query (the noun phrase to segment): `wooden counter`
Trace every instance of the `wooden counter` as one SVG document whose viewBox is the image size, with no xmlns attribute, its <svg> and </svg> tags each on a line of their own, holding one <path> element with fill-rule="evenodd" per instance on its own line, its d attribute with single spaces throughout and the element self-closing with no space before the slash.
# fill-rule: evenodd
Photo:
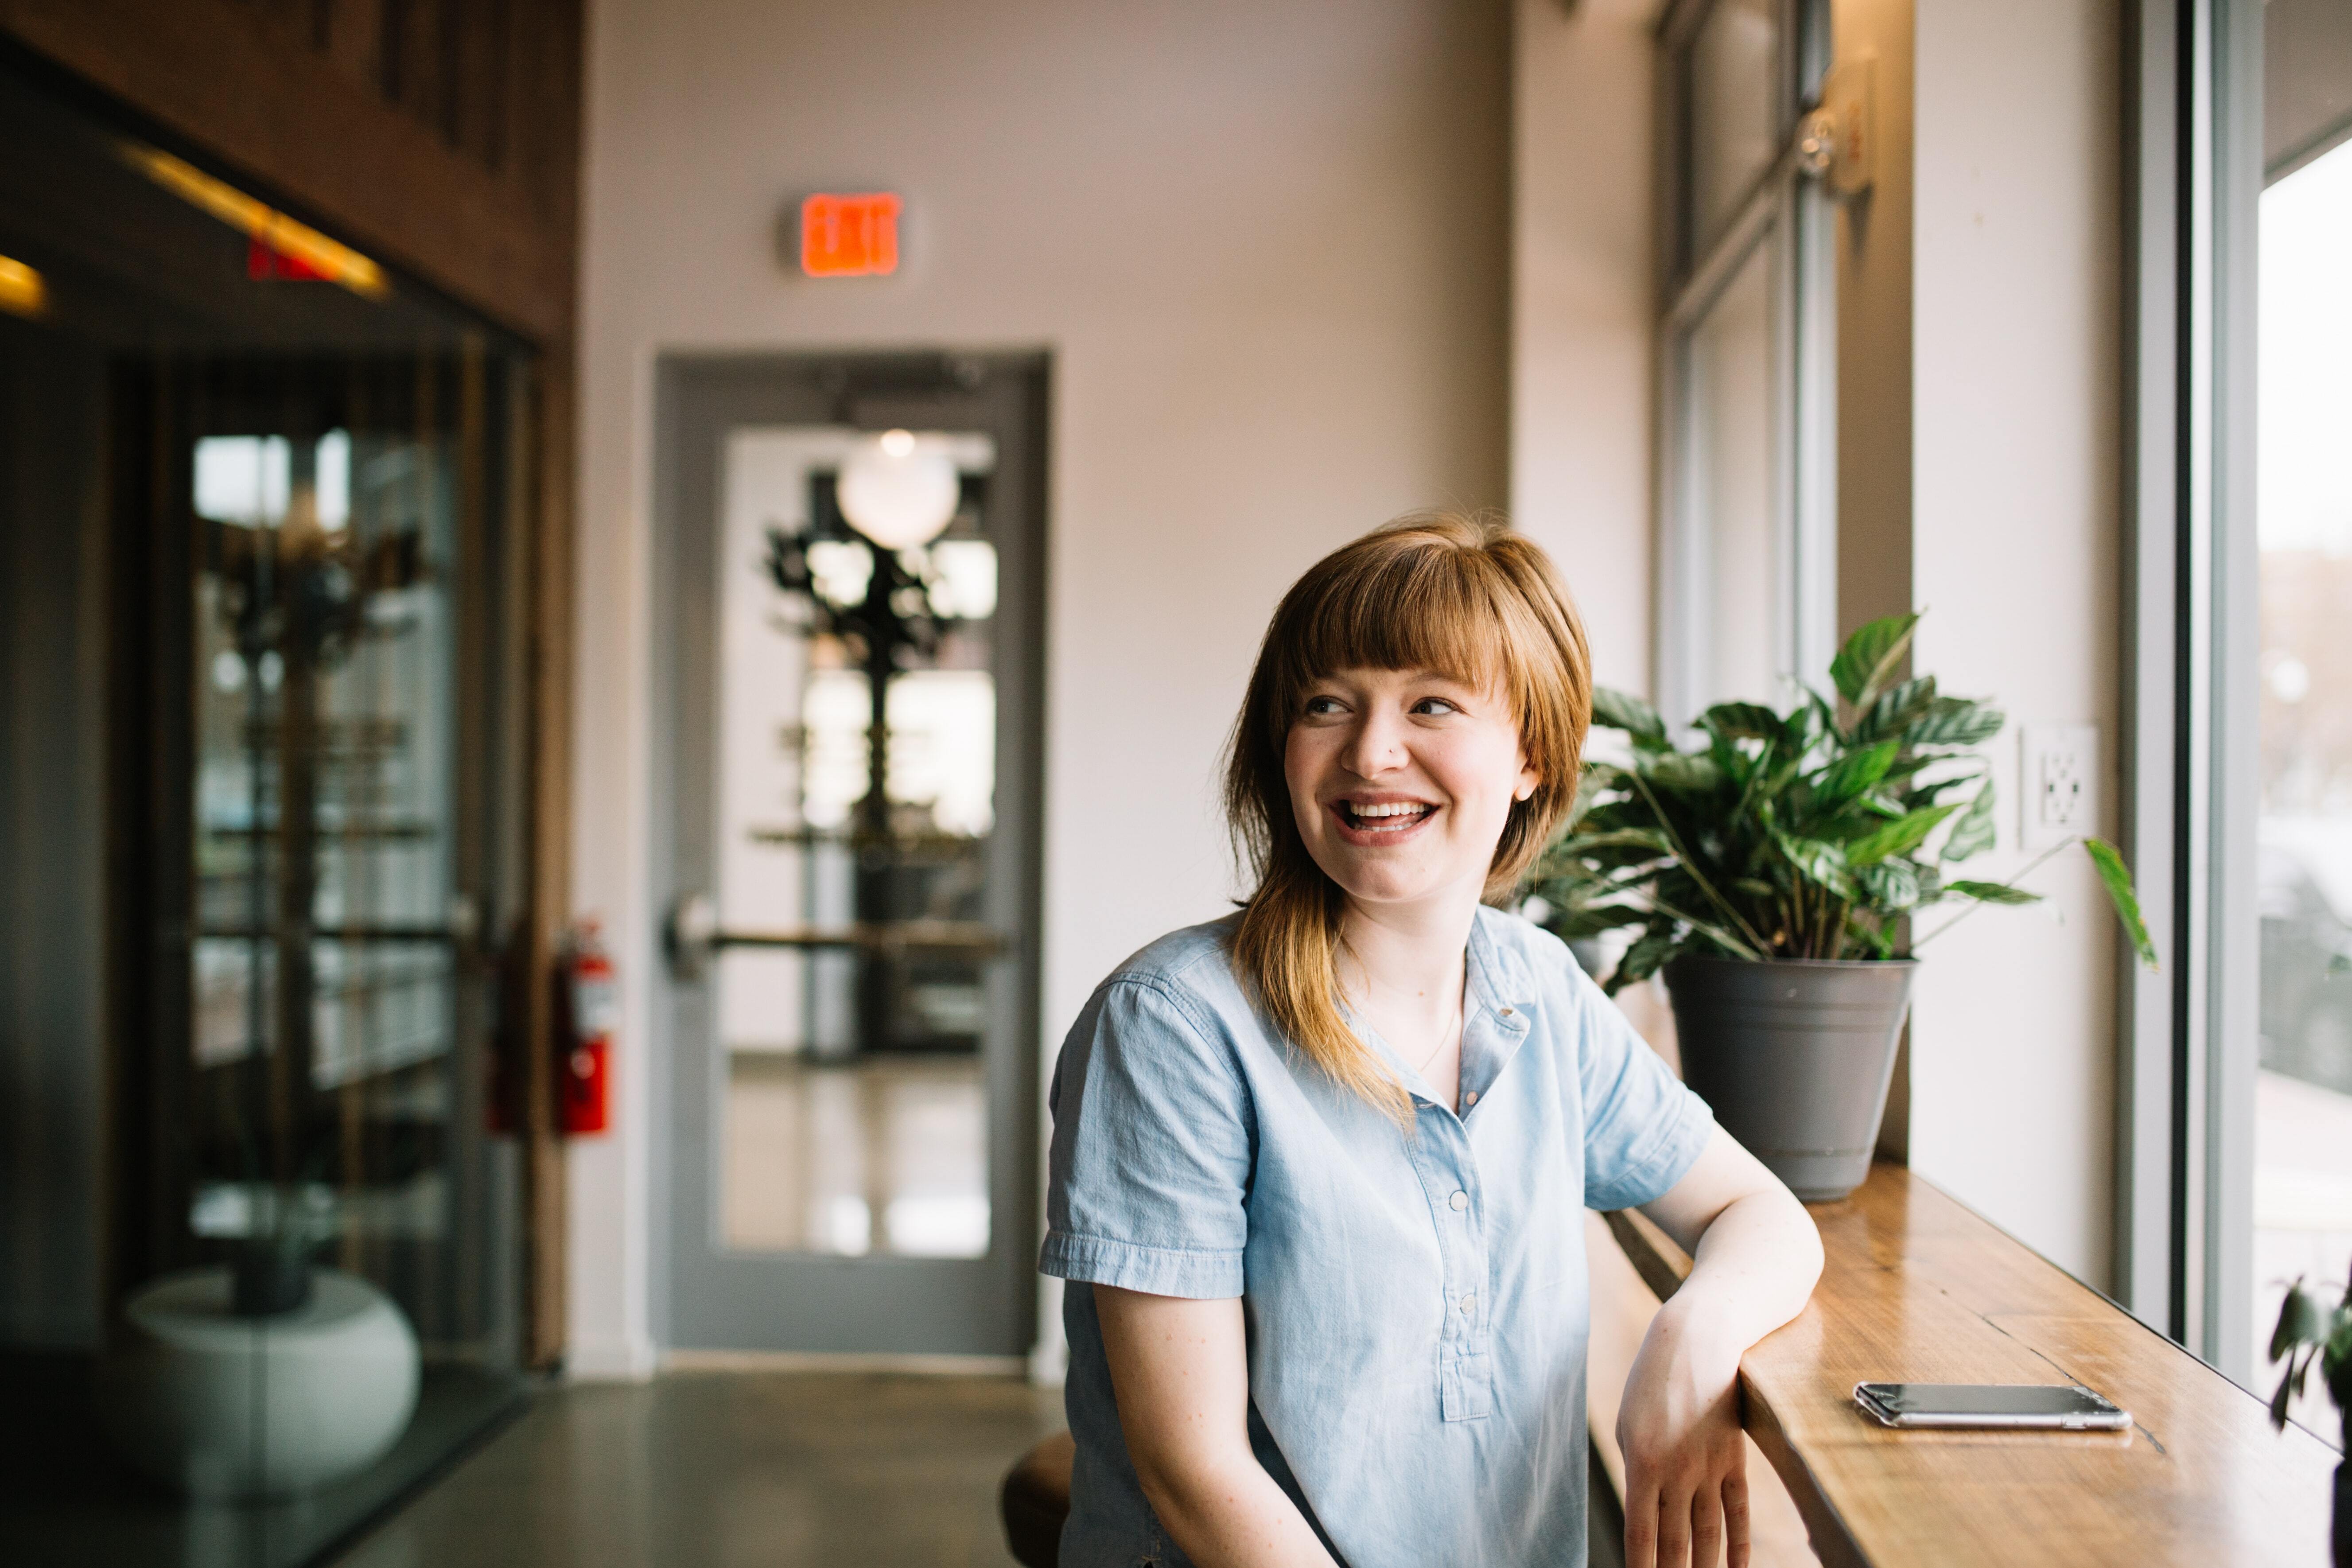
<svg viewBox="0 0 2352 1568">
<path fill-rule="evenodd" d="M 2259 1400 L 1906 1169 L 1882 1163 L 1848 1200 L 1809 1205 L 1822 1230 L 1827 1263 L 1811 1303 L 1799 1318 L 1756 1346 L 1742 1362 L 1743 1420 L 1803 1513 L 1814 1550 L 1826 1568 L 2118 1564 L 2326 1568 L 2334 1450 L 2297 1426 L 2274 1434 Z M 2126 1407 L 2136 1422 L 2129 1434 L 1895 1431 L 1880 1426 L 1854 1407 L 1850 1391 L 1863 1380 L 1956 1383 L 2081 1383 Z M 1612 1234 L 1654 1290 L 1670 1295 L 1690 1261 L 1648 1220 L 1632 1212 L 1606 1215 Z"/>
</svg>

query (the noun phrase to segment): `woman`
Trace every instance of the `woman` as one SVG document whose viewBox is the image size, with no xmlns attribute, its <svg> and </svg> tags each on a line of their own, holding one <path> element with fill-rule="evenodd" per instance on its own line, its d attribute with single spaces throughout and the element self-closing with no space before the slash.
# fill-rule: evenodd
<svg viewBox="0 0 2352 1568">
<path fill-rule="evenodd" d="M 1801 1309 L 1820 1268 L 1819 1237 L 1801 1205 L 1666 1071 L 1554 937 L 1482 901 L 1506 897 L 1573 803 L 1591 695 L 1579 619 L 1541 550 L 1497 525 L 1448 517 L 1408 521 L 1351 542 L 1310 569 L 1276 610 L 1230 747 L 1227 812 L 1257 879 L 1237 916 L 1163 937 L 1098 987 L 1066 1040 L 1051 1089 L 1055 1124 L 1043 1269 L 1067 1280 L 1068 1412 L 1077 1450 L 1061 1561 L 1070 1568 L 1153 1563 L 1430 1568 L 1585 1562 L 1587 1279 L 1580 1209 L 1640 1206 L 1695 1255 L 1692 1277 L 1655 1318 L 1627 1384 L 1618 1431 L 1628 1460 L 1626 1553 L 1633 1568 L 1747 1562 L 1747 1514 L 1735 1386 L 1740 1354 Z"/>
</svg>

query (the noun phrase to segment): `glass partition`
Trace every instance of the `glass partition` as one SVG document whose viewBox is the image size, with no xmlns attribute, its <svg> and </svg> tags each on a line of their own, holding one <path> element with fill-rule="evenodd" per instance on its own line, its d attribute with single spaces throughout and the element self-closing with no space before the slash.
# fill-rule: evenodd
<svg viewBox="0 0 2352 1568">
<path fill-rule="evenodd" d="M 43 1434 L 0 1462 L 0 1555 L 10 1563 L 294 1564 L 317 1560 L 520 1398 L 520 1169 L 491 1079 L 520 1000 L 510 982 L 527 893 L 522 731 L 530 360 L 523 347 L 215 173 L 108 120 L 77 93 L 7 70 L 0 86 L 0 597 L 21 634 L 8 644 L 10 705 L 9 859 L 51 867 L 55 906 L 95 912 L 64 937 L 18 918 L 2 933 L 9 1125 L 53 1127 L 54 1137 L 0 1154 L 0 1205 L 24 1238 L 0 1279 L 0 1429 Z"/>
</svg>

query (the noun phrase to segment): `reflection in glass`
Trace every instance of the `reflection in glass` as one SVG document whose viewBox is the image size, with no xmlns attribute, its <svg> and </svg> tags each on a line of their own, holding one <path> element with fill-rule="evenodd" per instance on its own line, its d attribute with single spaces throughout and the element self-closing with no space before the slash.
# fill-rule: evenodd
<svg viewBox="0 0 2352 1568">
<path fill-rule="evenodd" d="M 486 1094 L 494 1044 L 516 1016 L 502 980 L 527 909 L 526 768 L 517 710 L 528 605 L 519 519 L 527 507 L 528 355 L 380 269 L 363 290 L 269 265 L 266 242 L 223 220 L 219 181 L 144 150 L 0 64 L 0 251 L 40 277 L 38 310 L 0 315 L 0 616 L 13 628 L 0 836 L 12 873 L 48 837 L 42 882 L 0 928 L 0 1074 L 33 1063 L 0 1084 L 0 1560 L 271 1568 L 313 1559 L 520 1398 L 520 1170 Z"/>
<path fill-rule="evenodd" d="M 1769 242 L 1757 245 L 1692 333 L 1687 343 L 1689 475 L 1698 558 L 1692 567 L 1705 584 L 1694 599 L 1706 609 L 1703 623 L 1695 628 L 1703 689 L 1696 694 L 1699 706 L 1737 698 L 1770 703 L 1781 696 L 1780 611 L 1784 576 L 1777 554 L 1773 500 L 1771 349 L 1769 293 L 1772 251 Z"/>
<path fill-rule="evenodd" d="M 2346 460 L 2352 424 L 2352 293 L 2346 286 L 2345 258 L 2352 254 L 2352 145 L 2330 153 L 2267 189 L 2260 205 L 2258 480 L 2260 553 L 2262 794 L 2260 813 L 2261 1040 L 2254 1119 L 2252 1366 L 2262 1374 L 2284 1284 L 2300 1274 L 2340 1290 L 2352 1260 L 2352 463 Z M 2315 1376 L 2295 1409 L 2304 1425 L 2326 1436 L 2336 1431 Z"/>
<path fill-rule="evenodd" d="M 1780 47 L 1779 0 L 1717 0 L 1693 40 L 1686 68 L 1690 171 L 1688 235 L 1694 253 L 1704 248 L 1723 228 L 1753 183 L 1774 161 L 1780 143 L 1778 91 Z"/>
<path fill-rule="evenodd" d="M 719 583 L 719 866 L 714 893 L 720 929 L 793 939 L 791 945 L 723 947 L 715 972 L 725 1087 L 720 1213 L 725 1245 L 748 1249 L 974 1258 L 986 1254 L 990 1229 L 982 1050 L 988 1023 L 988 947 L 981 933 L 995 811 L 996 704 L 989 626 L 996 604 L 996 559 L 980 500 L 995 456 L 985 437 L 923 436 L 921 442 L 951 458 L 965 492 L 943 534 L 884 554 L 840 513 L 835 479 L 865 437 L 838 426 L 739 429 L 729 440 Z M 854 938 L 918 922 L 938 945 L 898 950 Z M 874 689 L 877 673 L 885 684 L 877 755 Z"/>
</svg>

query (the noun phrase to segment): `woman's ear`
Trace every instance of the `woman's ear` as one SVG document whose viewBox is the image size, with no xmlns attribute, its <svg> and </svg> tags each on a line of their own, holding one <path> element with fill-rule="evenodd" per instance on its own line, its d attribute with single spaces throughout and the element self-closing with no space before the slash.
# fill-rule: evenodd
<svg viewBox="0 0 2352 1568">
<path fill-rule="evenodd" d="M 1518 776 L 1514 788 L 1514 800 L 1523 803 L 1530 799 L 1540 783 L 1540 776 L 1522 752 Z"/>
</svg>

